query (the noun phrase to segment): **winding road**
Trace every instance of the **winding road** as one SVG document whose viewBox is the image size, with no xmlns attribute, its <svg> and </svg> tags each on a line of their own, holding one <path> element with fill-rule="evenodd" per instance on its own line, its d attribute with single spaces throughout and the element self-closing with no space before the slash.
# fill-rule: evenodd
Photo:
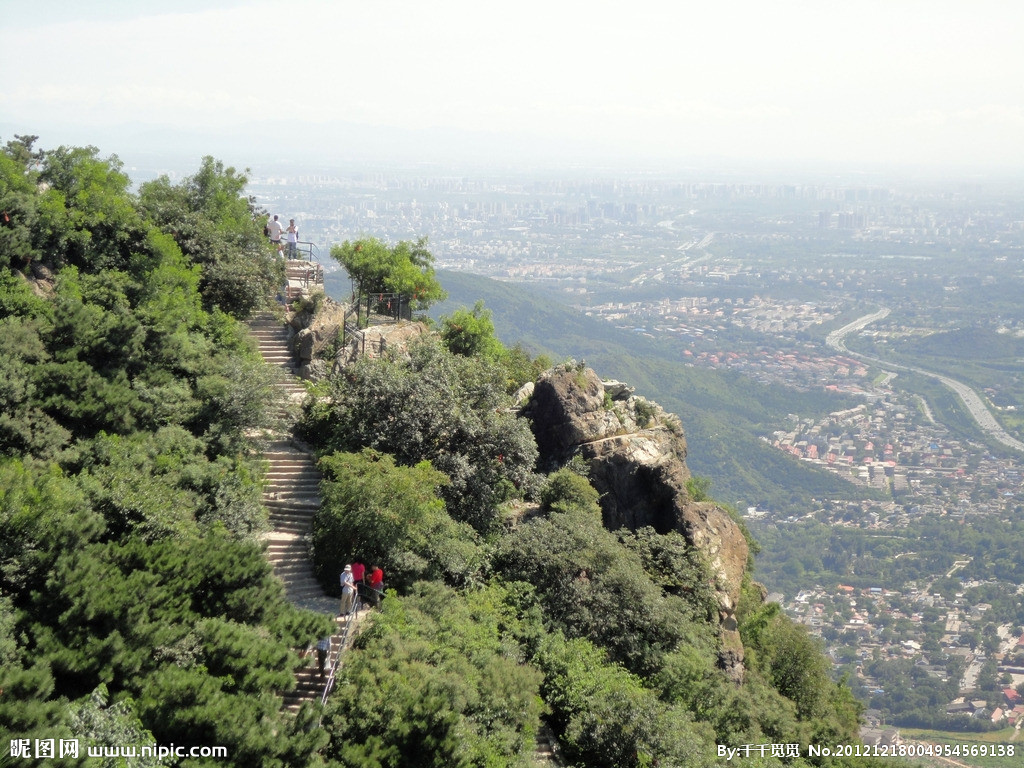
<svg viewBox="0 0 1024 768">
<path fill-rule="evenodd" d="M 1024 442 L 1013 437 L 1002 428 L 982 400 L 972 388 L 954 379 L 923 369 L 906 365 L 898 364 L 850 351 L 846 346 L 845 339 L 850 333 L 861 330 L 871 323 L 888 316 L 891 310 L 884 308 L 878 311 L 860 318 L 829 334 L 826 340 L 827 346 L 838 352 L 882 367 L 915 372 L 936 379 L 957 394 L 981 430 L 994 439 L 1010 448 L 1024 452 Z"/>
</svg>

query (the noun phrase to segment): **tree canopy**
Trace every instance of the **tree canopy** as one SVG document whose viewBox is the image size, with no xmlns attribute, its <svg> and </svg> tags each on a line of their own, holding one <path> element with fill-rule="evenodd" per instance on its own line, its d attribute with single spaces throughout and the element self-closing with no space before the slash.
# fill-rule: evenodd
<svg viewBox="0 0 1024 768">
<path fill-rule="evenodd" d="M 331 248 L 330 255 L 339 262 L 356 285 L 358 294 L 400 293 L 410 297 L 415 307 L 425 309 L 434 303 L 443 300 L 446 295 L 434 273 L 434 256 L 426 249 L 427 238 L 420 238 L 416 242 L 402 241 L 392 246 L 376 238 L 366 238 L 354 241 L 347 241 Z"/>
<path fill-rule="evenodd" d="M 179 190 L 161 182 L 150 188 L 184 200 L 185 190 L 205 203 L 163 211 L 159 222 L 132 192 L 116 158 L 102 159 L 93 147 L 35 151 L 33 137 L 18 137 L 0 152 L 0 196 L 7 211 L 0 223 L 0 549 L 0 730 L 14 739 L 80 739 L 82 756 L 87 746 L 130 747 L 172 742 L 226 746 L 233 765 L 308 765 L 324 736 L 306 732 L 306 715 L 294 720 L 281 713 L 280 694 L 294 686 L 299 649 L 332 625 L 329 618 L 301 611 L 287 602 L 255 536 L 268 525 L 261 501 L 262 469 L 247 433 L 271 422 L 273 383 L 237 317 L 257 304 L 219 302 L 216 269 L 241 256 L 253 223 L 237 177 L 211 161 Z M 190 226 L 210 233 L 214 249 L 185 254 L 174 238 Z"/>
</svg>

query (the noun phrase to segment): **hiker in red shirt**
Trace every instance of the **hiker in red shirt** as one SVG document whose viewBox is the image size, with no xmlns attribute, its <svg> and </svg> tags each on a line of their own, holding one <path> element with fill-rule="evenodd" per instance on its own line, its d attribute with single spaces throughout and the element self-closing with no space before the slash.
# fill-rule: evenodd
<svg viewBox="0 0 1024 768">
<path fill-rule="evenodd" d="M 352 573 L 354 581 L 357 586 L 363 583 L 365 572 L 365 565 L 360 562 L 354 562 L 351 564 L 352 568 Z"/>
<path fill-rule="evenodd" d="M 383 583 L 384 575 L 382 570 L 379 566 L 373 565 L 368 578 L 368 584 L 371 590 L 370 594 L 376 608 L 379 604 L 383 589 Z"/>
</svg>

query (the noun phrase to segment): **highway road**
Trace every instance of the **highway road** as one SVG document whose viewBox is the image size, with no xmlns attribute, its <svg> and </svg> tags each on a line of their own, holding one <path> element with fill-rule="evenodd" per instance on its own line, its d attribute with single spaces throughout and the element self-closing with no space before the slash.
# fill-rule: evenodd
<svg viewBox="0 0 1024 768">
<path fill-rule="evenodd" d="M 981 430 L 999 442 L 1013 449 L 1024 452 L 1024 442 L 1013 437 L 1002 428 L 985 405 L 981 398 L 971 387 L 949 377 L 916 367 L 894 363 L 853 352 L 846 347 L 845 339 L 850 333 L 861 330 L 868 325 L 887 316 L 891 312 L 886 307 L 876 312 L 864 316 L 829 334 L 825 343 L 832 349 L 841 353 L 885 368 L 910 371 L 935 378 L 958 395 Z"/>
</svg>

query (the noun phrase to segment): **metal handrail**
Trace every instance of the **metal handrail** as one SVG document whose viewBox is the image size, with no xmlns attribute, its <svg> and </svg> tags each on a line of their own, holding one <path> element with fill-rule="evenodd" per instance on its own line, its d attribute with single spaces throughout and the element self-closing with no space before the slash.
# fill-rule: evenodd
<svg viewBox="0 0 1024 768">
<path fill-rule="evenodd" d="M 320 263 L 319 254 L 319 250 L 316 244 L 310 241 L 296 241 L 296 253 L 304 255 L 298 258 L 302 260 Z"/>
<path fill-rule="evenodd" d="M 331 669 L 321 697 L 321 707 L 325 706 L 328 697 L 334 685 L 338 664 L 341 654 L 348 645 L 354 623 L 353 619 L 363 607 L 362 599 L 357 590 L 352 607 L 347 619 L 336 650 L 327 658 Z"/>
</svg>

